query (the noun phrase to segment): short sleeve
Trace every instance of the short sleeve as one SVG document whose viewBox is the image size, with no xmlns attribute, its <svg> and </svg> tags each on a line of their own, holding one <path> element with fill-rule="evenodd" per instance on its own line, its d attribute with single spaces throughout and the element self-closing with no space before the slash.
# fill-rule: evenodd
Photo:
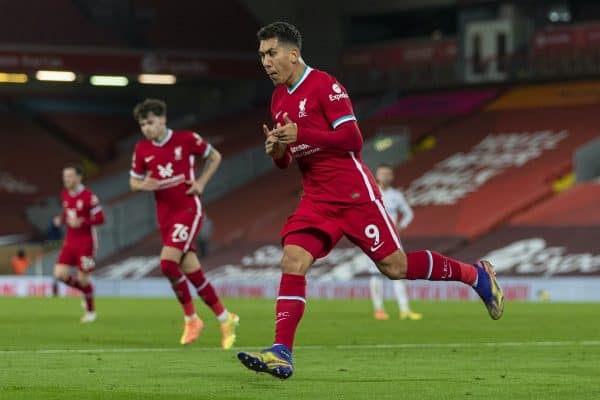
<svg viewBox="0 0 600 400">
<path fill-rule="evenodd" d="M 141 153 L 139 143 L 135 148 L 132 158 L 132 163 L 130 173 L 131 176 L 138 179 L 145 179 L 146 167 L 143 159 L 143 155 Z"/>
<path fill-rule="evenodd" d="M 97 214 L 98 212 L 102 211 L 102 208 L 99 202 L 99 200 L 97 196 L 93 193 L 91 193 L 90 196 L 90 214 L 93 215 Z"/>
<path fill-rule="evenodd" d="M 210 153 L 213 147 L 197 133 L 192 132 L 190 136 L 190 153 L 202 156 L 203 158 L 207 158 Z"/>
<path fill-rule="evenodd" d="M 356 121 L 350 98 L 345 87 L 338 82 L 334 77 L 328 76 L 327 79 L 323 79 L 323 84 L 319 91 L 319 100 L 326 117 L 332 129 L 334 129 L 346 122 L 351 121 Z"/>
</svg>

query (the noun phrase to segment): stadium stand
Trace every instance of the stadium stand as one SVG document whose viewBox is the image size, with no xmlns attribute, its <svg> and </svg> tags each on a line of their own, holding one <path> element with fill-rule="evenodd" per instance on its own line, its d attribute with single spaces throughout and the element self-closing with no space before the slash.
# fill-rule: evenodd
<svg viewBox="0 0 600 400">
<path fill-rule="evenodd" d="M 392 126 L 396 125 L 405 126 L 410 133 L 412 143 L 416 143 L 427 135 L 433 133 L 437 128 L 441 129 L 455 119 L 459 119 L 482 108 L 488 102 L 495 98 L 499 92 L 493 89 L 479 90 L 437 93 L 420 95 L 407 96 L 377 112 L 372 119 L 379 126 Z"/>
<path fill-rule="evenodd" d="M 57 188 L 57 179 L 60 183 L 60 171 L 65 163 L 79 161 L 79 154 L 74 152 L 67 146 L 56 140 L 30 121 L 11 113 L 1 113 L 3 124 L 0 128 L 3 144 L 0 148 L 0 157 L 3 169 L 15 176 L 21 178 L 35 187 L 32 195 L 39 196 L 54 194 Z M 48 179 L 50 174 L 56 174 L 56 179 Z"/>
<path fill-rule="evenodd" d="M 471 239 L 484 233 L 521 210 L 549 196 L 552 192 L 551 181 L 572 170 L 572 154 L 576 148 L 596 136 L 593 128 L 596 123 L 593 112 L 594 106 L 579 106 L 556 109 L 518 109 L 501 111 L 483 112 L 445 129 L 439 134 L 437 148 L 399 168 L 397 173 L 409 199 L 415 207 L 415 221 L 403 235 L 408 236 L 451 235 Z M 495 140 L 484 141 L 488 135 L 495 135 Z"/>
<path fill-rule="evenodd" d="M 144 19 L 139 22 L 141 30 L 140 36 L 145 43 L 152 43 L 153 47 L 162 48 L 216 50 L 223 51 L 246 51 L 255 47 L 255 41 L 253 35 L 246 35 L 242 37 L 231 35 L 214 34 L 222 29 L 223 25 L 235 26 L 238 31 L 249 32 L 256 32 L 259 26 L 257 22 L 249 12 L 236 1 L 229 0 L 214 2 L 201 2 L 190 0 L 179 1 L 178 7 L 174 7 L 168 2 L 157 0 L 135 0 L 131 2 L 136 15 Z M 197 23 L 195 18 L 189 16 L 209 16 L 202 19 L 202 23 Z M 167 25 L 171 29 L 162 29 Z"/>
<path fill-rule="evenodd" d="M 366 137 L 389 124 L 404 124 L 419 128 L 436 137 L 437 144 L 431 151 L 415 154 L 412 159 L 396 168 L 397 184 L 403 187 L 415 210 L 415 222 L 401 234 L 406 249 L 431 248 L 441 251 L 457 251 L 470 243 L 476 243 L 495 228 L 505 225 L 514 216 L 554 196 L 552 182 L 573 170 L 572 156 L 576 149 L 596 136 L 594 111 L 598 104 L 555 105 L 535 108 L 522 108 L 519 102 L 508 101 L 522 88 L 515 88 L 490 103 L 498 94 L 494 91 L 487 92 L 476 105 L 460 110 L 449 120 L 447 115 L 419 115 L 420 109 L 406 98 L 397 104 L 408 104 L 399 115 L 391 115 L 389 110 L 402 109 L 396 105 L 376 114 L 376 118 L 363 122 Z M 292 169 L 286 172 L 274 171 L 234 191 L 206 208 L 215 225 L 214 246 L 230 253 L 229 259 L 221 252 L 207 260 L 208 264 L 220 263 L 266 243 L 276 244 L 279 240 L 279 231 L 285 218 L 292 212 L 300 196 L 298 171 Z M 160 242 L 155 235 L 149 242 L 145 241 L 144 248 L 157 247 Z"/>
<path fill-rule="evenodd" d="M 111 30 L 97 26 L 88 19 L 74 1 L 66 0 L 42 1 L 27 0 L 23 1 L 0 1 L 0 13 L 2 23 L 0 25 L 0 36 L 2 43 L 60 46 L 116 46 L 123 45 L 123 41 Z"/>
<path fill-rule="evenodd" d="M 543 275 L 547 277 L 554 275 L 585 276 L 600 275 L 597 238 L 600 237 L 600 185 L 595 183 L 576 184 L 576 186 L 520 213 L 512 218 L 506 224 L 467 246 L 455 252 L 455 256 L 473 260 L 488 255 L 495 263 L 500 274 L 513 275 Z"/>
<path fill-rule="evenodd" d="M 4 234 L 26 232 L 31 234 L 32 230 L 26 221 L 24 212 L 14 212 L 15 209 L 19 209 L 37 199 L 41 199 L 51 195 L 56 195 L 56 191 L 60 189 L 60 173 L 62 166 L 69 162 L 80 162 L 81 156 L 68 147 L 28 120 L 12 113 L 0 113 L 3 123 L 0 129 L 0 134 L 2 141 L 0 148 L 0 165 L 1 183 L 0 190 L 2 223 L 0 229 L 0 233 Z"/>
<path fill-rule="evenodd" d="M 254 146 L 261 145 L 264 141 L 264 137 L 261 127 L 262 123 L 269 123 L 271 119 L 267 105 L 245 111 L 241 111 L 236 113 L 195 124 L 186 129 L 192 130 L 198 133 L 217 148 L 225 156 L 231 155 Z"/>
<path fill-rule="evenodd" d="M 91 113 L 63 112 L 47 112 L 40 116 L 48 123 L 59 129 L 64 136 L 65 139 L 82 147 L 92 158 L 98 162 L 104 163 L 115 157 L 116 153 L 115 144 L 121 139 L 129 135 L 136 130 L 136 126 L 130 115 L 122 115 Z"/>
</svg>

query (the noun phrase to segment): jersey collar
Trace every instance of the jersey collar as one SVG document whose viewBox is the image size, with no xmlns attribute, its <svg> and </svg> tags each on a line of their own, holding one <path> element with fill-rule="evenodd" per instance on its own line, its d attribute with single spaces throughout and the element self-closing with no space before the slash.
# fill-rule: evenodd
<svg viewBox="0 0 600 400">
<path fill-rule="evenodd" d="M 165 138 L 163 138 L 163 140 L 159 142 L 153 141 L 151 141 L 153 145 L 160 147 L 161 147 L 169 141 L 172 136 L 173 131 L 170 129 L 168 129 Z"/>
<path fill-rule="evenodd" d="M 293 87 L 289 88 L 287 88 L 288 94 L 292 94 L 304 81 L 312 70 L 314 69 L 307 65 L 306 64 L 303 74 Z"/>
<path fill-rule="evenodd" d="M 75 190 L 71 191 L 69 191 L 69 195 L 73 197 L 74 196 L 79 195 L 85 188 L 86 187 L 82 184 L 80 184 Z"/>
</svg>

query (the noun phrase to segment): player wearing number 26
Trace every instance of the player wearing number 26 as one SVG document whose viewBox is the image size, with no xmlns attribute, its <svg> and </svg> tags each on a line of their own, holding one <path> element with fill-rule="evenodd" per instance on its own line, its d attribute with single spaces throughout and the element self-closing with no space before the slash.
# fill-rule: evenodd
<svg viewBox="0 0 600 400">
<path fill-rule="evenodd" d="M 195 252 L 195 240 L 201 226 L 203 215 L 201 197 L 205 187 L 216 171 L 221 161 L 221 154 L 195 132 L 187 131 L 174 131 L 167 128 L 166 105 L 162 100 L 148 99 L 134 107 L 134 117 L 139 124 L 142 132 L 146 139 L 137 143 L 133 156 L 130 181 L 132 191 L 152 191 L 155 197 L 159 227 L 163 243 L 160 259 L 160 266 L 163 273 L 170 281 L 176 296 L 183 309 L 185 321 L 181 344 L 188 344 L 197 339 L 204 325 L 201 319 L 197 316 L 188 285 L 188 281 L 193 285 L 199 295 L 215 314 L 221 324 L 222 347 L 229 350 L 236 340 L 235 329 L 239 322 L 239 317 L 225 309 L 214 289 L 205 276 Z M 196 158 L 204 159 L 203 172 L 196 178 L 195 168 Z"/>
<path fill-rule="evenodd" d="M 295 333 L 306 304 L 306 273 L 315 260 L 328 254 L 340 239 L 345 236 L 371 258 L 383 274 L 390 279 L 458 280 L 473 286 L 485 303 L 492 318 L 498 319 L 502 312 L 502 294 L 496 283 L 489 262 L 466 264 L 427 250 L 405 253 L 402 248 L 394 222 L 385 210 L 376 181 L 360 157 L 363 140 L 347 89 L 328 73 L 309 67 L 301 56 L 302 41 L 300 33 L 293 25 L 283 22 L 276 22 L 260 29 L 258 33 L 259 48 L 258 52 L 263 68 L 275 86 L 271 103 L 271 111 L 274 127 L 263 126 L 266 152 L 280 169 L 286 168 L 295 160 L 302 174 L 303 195 L 295 211 L 287 220 L 282 231 L 283 256 L 281 262 L 282 274 L 276 306 L 274 345 L 260 352 L 240 352 L 237 357 L 247 368 L 259 372 L 265 372 L 282 379 L 289 378 L 293 372 L 292 350 Z"/>
</svg>

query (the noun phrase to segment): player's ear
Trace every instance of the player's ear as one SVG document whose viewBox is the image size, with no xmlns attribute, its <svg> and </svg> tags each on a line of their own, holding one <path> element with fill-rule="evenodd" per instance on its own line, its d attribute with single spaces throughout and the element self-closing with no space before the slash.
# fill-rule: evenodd
<svg viewBox="0 0 600 400">
<path fill-rule="evenodd" d="M 290 52 L 290 60 L 292 64 L 296 64 L 298 61 L 300 57 L 299 55 L 299 51 L 297 48 L 293 47 Z"/>
</svg>

